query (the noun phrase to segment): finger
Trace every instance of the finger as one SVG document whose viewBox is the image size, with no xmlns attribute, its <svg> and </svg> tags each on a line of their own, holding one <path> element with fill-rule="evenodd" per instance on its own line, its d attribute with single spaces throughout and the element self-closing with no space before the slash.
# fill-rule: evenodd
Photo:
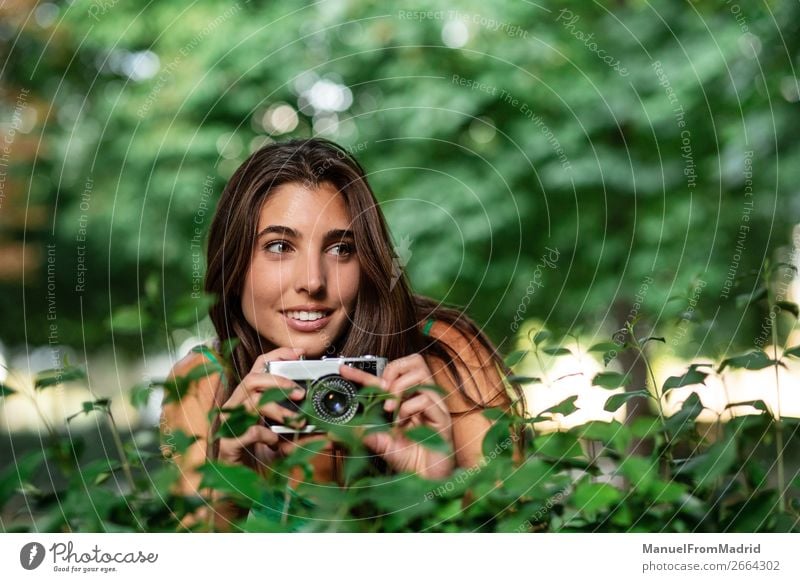
<svg viewBox="0 0 800 582">
<path fill-rule="evenodd" d="M 384 369 L 382 376 L 389 384 L 401 375 L 409 372 L 421 366 L 427 367 L 423 357 L 419 354 L 413 354 L 390 361 Z"/>
<path fill-rule="evenodd" d="M 294 422 L 295 420 L 304 422 L 304 419 L 300 418 L 300 413 L 297 411 L 289 409 L 276 403 L 268 403 L 258 409 L 257 413 L 264 418 L 274 422 L 284 424 L 290 422 Z"/>
<path fill-rule="evenodd" d="M 256 407 L 261 394 L 267 390 L 273 388 L 292 389 L 288 396 L 293 399 L 302 398 L 305 393 L 301 386 L 288 378 L 272 374 L 251 372 L 244 379 L 241 384 L 237 387 L 226 405 L 236 405 L 247 402 Z"/>
<path fill-rule="evenodd" d="M 387 388 L 387 391 L 396 396 L 397 400 L 391 400 L 385 403 L 384 408 L 387 412 L 391 412 L 396 409 L 398 400 L 402 400 L 403 397 L 410 388 L 424 384 L 429 380 L 427 374 L 421 370 L 417 370 L 403 375 L 394 380 Z"/>
<path fill-rule="evenodd" d="M 437 402 L 431 397 L 429 393 L 419 393 L 401 404 L 397 416 L 397 423 L 402 424 L 415 415 L 422 415 L 435 424 L 445 426 L 449 419 L 449 412 L 443 410 L 439 407 Z"/>
<path fill-rule="evenodd" d="M 283 347 L 260 355 L 256 358 L 250 372 L 263 373 L 266 369 L 266 364 L 271 361 L 282 361 L 297 360 L 301 356 L 305 354 L 305 348 L 295 348 Z"/>
<path fill-rule="evenodd" d="M 279 438 L 277 434 L 267 427 L 262 425 L 254 425 L 250 427 L 241 435 L 232 439 L 221 439 L 228 441 L 234 441 L 237 448 L 242 448 L 257 443 L 263 443 L 271 447 L 277 445 Z"/>
<path fill-rule="evenodd" d="M 383 378 L 376 376 L 365 371 L 342 363 L 339 368 L 339 372 L 342 377 L 357 382 L 362 385 L 377 386 L 383 388 L 385 388 L 387 384 Z"/>
</svg>

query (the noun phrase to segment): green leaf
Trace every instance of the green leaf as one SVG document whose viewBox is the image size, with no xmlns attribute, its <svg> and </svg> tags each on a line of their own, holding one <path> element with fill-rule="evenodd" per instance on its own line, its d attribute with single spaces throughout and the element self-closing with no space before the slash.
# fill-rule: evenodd
<svg viewBox="0 0 800 582">
<path fill-rule="evenodd" d="M 770 359 L 765 352 L 758 350 L 754 350 L 746 354 L 726 359 L 722 361 L 717 371 L 721 373 L 727 366 L 735 369 L 760 370 L 775 364 L 776 362 Z"/>
<path fill-rule="evenodd" d="M 658 477 L 658 465 L 654 460 L 634 455 L 628 455 L 620 461 L 618 472 L 628 479 L 632 488 L 642 492 L 647 492 Z"/>
<path fill-rule="evenodd" d="M 218 462 L 208 462 L 197 469 L 202 476 L 200 488 L 208 487 L 231 495 L 236 498 L 253 501 L 259 499 L 263 490 L 263 479 L 254 471 L 242 465 L 230 465 Z"/>
<path fill-rule="evenodd" d="M 757 410 L 765 412 L 769 415 L 772 415 L 768 407 L 765 402 L 761 399 L 754 399 L 756 400 L 743 401 L 732 403 L 726 404 L 725 409 L 727 409 L 738 406 L 751 406 L 757 409 Z"/>
<path fill-rule="evenodd" d="M 234 438 L 239 437 L 247 431 L 248 429 L 261 421 L 261 417 L 250 413 L 242 404 L 234 408 L 228 409 L 219 409 L 219 411 L 227 415 L 225 419 L 221 422 L 216 435 L 221 438 Z M 210 415 L 214 415 L 216 411 L 212 411 Z"/>
<path fill-rule="evenodd" d="M 616 351 L 622 347 L 613 342 L 601 342 L 596 344 L 595 344 L 588 349 L 589 352 L 596 352 L 605 353 L 607 352 Z"/>
<path fill-rule="evenodd" d="M 482 411 L 483 416 L 488 419 L 494 422 L 501 419 L 505 419 L 507 417 L 507 413 L 501 408 L 487 408 Z"/>
<path fill-rule="evenodd" d="M 405 431 L 406 437 L 415 442 L 435 452 L 446 454 L 451 452 L 451 448 L 441 435 L 431 427 L 424 425 L 420 425 Z"/>
<path fill-rule="evenodd" d="M 600 372 L 593 377 L 592 384 L 598 386 L 608 389 L 614 389 L 625 386 L 627 385 L 630 379 L 628 375 L 624 375 L 616 372 Z"/>
<path fill-rule="evenodd" d="M 581 438 L 598 441 L 608 446 L 621 453 L 625 451 L 630 441 L 630 429 L 617 421 L 608 422 L 596 421 L 591 421 L 574 428 L 569 431 Z"/>
<path fill-rule="evenodd" d="M 420 384 L 406 388 L 402 393 L 404 397 L 412 395 L 422 389 L 431 391 L 445 398 L 448 394 L 446 389 L 440 386 L 433 384 Z M 361 389 L 361 392 L 368 388 L 373 389 L 376 394 L 385 394 L 384 390 L 377 386 L 370 387 L 366 386 Z"/>
<path fill-rule="evenodd" d="M 210 359 L 211 364 L 206 363 L 205 366 L 213 366 L 213 369 L 220 372 L 224 370 L 224 367 L 220 361 L 216 352 L 208 346 L 204 344 L 200 344 L 193 347 L 191 351 L 195 353 L 200 353 L 204 355 L 209 361 Z"/>
<path fill-rule="evenodd" d="M 691 369 L 681 376 L 673 376 L 668 378 L 663 385 L 663 394 L 672 389 L 695 384 L 705 384 L 705 379 L 709 374 L 693 369 Z"/>
<path fill-rule="evenodd" d="M 533 443 L 536 453 L 556 460 L 569 459 L 580 459 L 584 458 L 584 453 L 576 436 L 572 434 L 560 432 L 555 432 L 549 434 L 539 435 L 535 438 Z"/>
<path fill-rule="evenodd" d="M 525 384 L 538 384 L 542 382 L 540 377 L 535 377 L 519 376 L 513 375 L 508 377 L 508 381 L 512 383 Z"/>
<path fill-rule="evenodd" d="M 671 416 L 666 421 L 666 426 L 668 431 L 673 435 L 678 434 L 689 428 L 693 428 L 695 419 L 697 418 L 704 408 L 700 398 L 696 392 L 692 392 L 684 402 L 680 410 Z"/>
<path fill-rule="evenodd" d="M 722 525 L 722 531 L 741 533 L 756 533 L 764 530 L 770 520 L 770 516 L 776 513 L 777 494 L 773 488 L 752 494 L 741 502 L 732 505 L 726 509 L 726 520 Z"/>
<path fill-rule="evenodd" d="M 156 272 L 151 272 L 147 277 L 144 284 L 144 291 L 145 297 L 149 300 L 150 304 L 155 304 L 162 299 L 161 286 L 159 274 Z"/>
<path fill-rule="evenodd" d="M 767 288 L 762 286 L 756 289 L 752 294 L 744 293 L 735 297 L 736 308 L 741 309 L 750 304 L 755 303 L 767 297 L 768 293 Z"/>
<path fill-rule="evenodd" d="M 231 337 L 221 342 L 221 352 L 224 359 L 229 360 L 233 352 L 240 342 L 239 337 Z"/>
<path fill-rule="evenodd" d="M 548 408 L 541 412 L 546 413 L 552 413 L 554 414 L 559 413 L 565 416 L 571 414 L 577 410 L 575 403 L 578 398 L 578 395 L 573 395 L 553 406 Z"/>
<path fill-rule="evenodd" d="M 2 468 L 2 473 L 0 473 L 0 509 L 2 509 L 15 494 L 15 493 L 32 479 L 35 472 L 45 459 L 45 455 L 44 451 L 40 450 L 31 452 L 15 458 L 13 462 Z"/>
<path fill-rule="evenodd" d="M 294 447 L 292 451 L 285 459 L 286 465 L 289 466 L 302 465 L 310 462 L 312 458 L 321 452 L 328 444 L 325 440 L 317 440 L 305 443 L 301 446 Z"/>
<path fill-rule="evenodd" d="M 639 340 L 641 346 L 644 347 L 648 342 L 653 341 L 657 341 L 666 344 L 666 341 L 664 337 L 649 336 L 649 337 L 642 339 Z"/>
<path fill-rule="evenodd" d="M 584 481 L 578 484 L 570 499 L 571 504 L 575 506 L 577 510 L 581 512 L 592 513 L 610 508 L 621 500 L 623 495 L 621 491 L 608 483 L 595 483 Z"/>
<path fill-rule="evenodd" d="M 572 355 L 571 349 L 563 348 L 544 348 L 542 351 L 546 354 L 551 356 L 555 356 Z"/>
<path fill-rule="evenodd" d="M 285 401 L 288 397 L 288 394 L 294 389 L 288 388 L 268 388 L 261 393 L 258 403 L 259 409 L 269 403 Z"/>
<path fill-rule="evenodd" d="M 513 442 L 508 423 L 502 420 L 498 420 L 489 428 L 484 437 L 482 444 L 482 454 L 490 460 L 507 451 L 509 455 L 513 448 Z"/>
<path fill-rule="evenodd" d="M 782 355 L 800 358 L 800 346 L 795 346 L 785 350 Z"/>
<path fill-rule="evenodd" d="M 144 308 L 140 309 L 139 306 L 134 305 L 118 308 L 107 322 L 107 326 L 115 332 L 126 333 L 137 333 L 148 328 L 152 325 L 151 317 L 147 313 Z"/>
<path fill-rule="evenodd" d="M 164 380 L 156 380 L 152 382 L 152 386 L 162 386 L 165 392 L 164 403 L 176 402 L 180 401 L 190 388 L 192 383 L 216 374 L 221 374 L 221 369 L 213 363 L 204 360 L 196 365 L 184 375 Z"/>
<path fill-rule="evenodd" d="M 653 484 L 650 485 L 648 493 L 650 504 L 669 503 L 676 503 L 683 500 L 687 494 L 687 488 L 684 484 L 673 481 L 666 482 L 657 479 Z"/>
<path fill-rule="evenodd" d="M 211 307 L 216 303 L 216 297 L 204 294 L 199 297 L 195 297 L 187 296 L 176 305 L 170 312 L 170 324 L 174 327 L 191 327 L 195 326 L 207 316 Z"/>
<path fill-rule="evenodd" d="M 793 314 L 795 318 L 800 317 L 800 309 L 796 303 L 785 301 L 779 301 L 775 304 L 783 310 L 788 311 Z"/>
<path fill-rule="evenodd" d="M 533 341 L 536 346 L 541 344 L 551 337 L 552 333 L 547 330 L 542 330 L 537 332 L 534 336 Z"/>
<path fill-rule="evenodd" d="M 632 421 L 630 427 L 631 433 L 634 438 L 643 439 L 659 434 L 662 430 L 661 420 L 657 417 L 651 416 L 641 416 Z"/>
<path fill-rule="evenodd" d="M 16 390 L 15 390 L 4 384 L 0 383 L 0 397 L 6 397 L 16 393 Z"/>
<path fill-rule="evenodd" d="M 528 350 L 519 350 L 511 353 L 506 357 L 504 361 L 507 367 L 512 368 L 518 364 L 529 352 Z"/>
<path fill-rule="evenodd" d="M 130 392 L 130 402 L 133 407 L 139 409 L 146 407 L 153 391 L 153 385 L 149 383 L 139 383 L 132 388 Z"/>
<path fill-rule="evenodd" d="M 107 398 L 91 401 L 86 401 L 82 403 L 82 410 L 66 418 L 68 422 L 82 414 L 88 414 L 95 410 L 108 412 L 111 400 Z"/>
<path fill-rule="evenodd" d="M 73 366 L 69 366 L 62 368 L 44 370 L 38 373 L 35 378 L 35 389 L 39 390 L 66 382 L 85 379 L 86 375 L 83 369 Z"/>
<path fill-rule="evenodd" d="M 615 412 L 624 404 L 633 398 L 642 397 L 650 397 L 649 391 L 644 390 L 636 390 L 638 391 L 625 392 L 612 395 L 607 399 L 604 405 L 604 410 L 611 412 Z"/>
<path fill-rule="evenodd" d="M 727 438 L 716 442 L 705 452 L 691 458 L 677 468 L 675 472 L 678 476 L 688 474 L 694 477 L 697 488 L 702 489 L 712 486 L 717 478 L 726 474 L 736 461 L 737 455 L 735 442 L 733 438 Z"/>
<path fill-rule="evenodd" d="M 182 454 L 186 452 L 188 448 L 198 440 L 198 436 L 190 435 L 179 429 L 174 429 L 167 433 L 162 431 L 161 444 L 168 449 L 166 455 Z"/>
</svg>

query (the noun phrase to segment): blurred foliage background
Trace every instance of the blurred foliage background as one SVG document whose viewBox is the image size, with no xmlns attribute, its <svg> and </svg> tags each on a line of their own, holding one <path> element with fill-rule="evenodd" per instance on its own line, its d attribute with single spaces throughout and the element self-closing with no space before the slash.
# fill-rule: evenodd
<svg viewBox="0 0 800 582">
<path fill-rule="evenodd" d="M 591 338 L 604 339 L 624 324 L 647 277 L 654 279 L 639 310 L 651 327 L 674 323 L 686 312 L 687 300 L 667 301 L 705 283 L 695 311 L 706 319 L 690 329 L 682 350 L 692 355 L 752 346 L 766 312 L 763 304 L 735 300 L 754 291 L 764 259 L 790 260 L 792 231 L 799 211 L 800 156 L 797 71 L 800 7 L 796 2 L 639 1 L 607 2 L 418 2 L 396 5 L 364 1 L 281 3 L 256 0 L 131 3 L 108 0 L 48 2 L 17 0 L 2 5 L 2 117 L 6 149 L 0 223 L 2 341 L 6 346 L 64 344 L 88 351 L 110 346 L 133 354 L 174 348 L 176 332 L 194 327 L 205 306 L 190 296 L 202 272 L 195 228 L 205 232 L 226 179 L 253 149 L 274 139 L 323 134 L 351 149 L 367 170 L 417 291 L 463 306 L 506 351 L 513 337 L 515 313 L 565 332 L 580 324 Z M 557 267 L 539 270 L 542 285 L 527 291 L 548 248 L 558 250 Z M 108 333 L 112 313 L 117 329 Z"/>
</svg>

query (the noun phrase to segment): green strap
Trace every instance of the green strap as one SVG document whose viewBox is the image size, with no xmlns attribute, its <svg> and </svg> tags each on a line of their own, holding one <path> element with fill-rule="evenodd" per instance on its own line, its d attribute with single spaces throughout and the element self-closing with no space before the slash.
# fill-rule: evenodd
<svg viewBox="0 0 800 582">
<path fill-rule="evenodd" d="M 429 318 L 426 322 L 422 330 L 422 334 L 429 337 L 430 331 L 435 321 L 434 319 Z"/>
</svg>

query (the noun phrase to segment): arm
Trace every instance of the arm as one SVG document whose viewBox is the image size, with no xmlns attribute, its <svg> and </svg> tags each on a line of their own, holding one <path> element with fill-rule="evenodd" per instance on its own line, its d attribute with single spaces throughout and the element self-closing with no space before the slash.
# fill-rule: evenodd
<svg viewBox="0 0 800 582">
<path fill-rule="evenodd" d="M 163 405 L 160 425 L 162 453 L 172 459 L 180 470 L 180 476 L 174 487 L 174 492 L 179 495 L 188 496 L 200 494 L 201 475 L 197 470 L 206 460 L 211 424 L 208 418 L 209 413 L 216 404 L 215 398 L 221 380 L 219 374 L 211 372 L 209 367 L 209 375 L 191 383 L 187 392 L 180 400 L 167 403 Z M 214 513 L 215 527 L 225 529 L 228 524 L 240 516 L 241 512 L 232 504 L 219 501 L 215 492 L 207 492 L 213 501 L 211 507 L 203 507 L 193 514 L 185 516 L 181 524 L 189 527 L 210 517 L 209 511 Z M 204 355 L 193 352 L 175 364 L 168 378 L 173 379 L 185 375 L 198 366 L 207 366 L 209 362 Z M 198 439 L 182 454 L 174 452 L 170 444 L 170 435 L 177 429 L 189 436 L 194 436 Z"/>
<path fill-rule="evenodd" d="M 508 410 L 511 405 L 511 399 L 506 391 L 504 383 L 488 351 L 474 337 L 470 340 L 454 328 L 441 321 L 436 321 L 430 331 L 431 336 L 446 344 L 464 360 L 466 367 L 456 359 L 456 363 L 462 378 L 463 390 L 469 398 L 465 397 L 455 384 L 443 361 L 429 357 L 429 364 L 435 383 L 448 391 L 445 401 L 451 414 L 454 450 L 458 467 L 471 467 L 479 464 L 483 456 L 482 451 L 483 440 L 492 423 L 483 414 L 484 408 L 475 405 L 470 399 L 489 407 L 498 407 Z"/>
<path fill-rule="evenodd" d="M 275 387 L 291 390 L 288 397 L 297 400 L 303 397 L 303 389 L 291 380 L 264 372 L 268 361 L 297 359 L 302 350 L 290 348 L 278 348 L 256 358 L 251 370 L 228 396 L 220 393 L 221 379 L 219 373 L 209 367 L 205 354 L 191 353 L 172 369 L 171 378 L 184 376 L 196 368 L 205 366 L 206 374 L 191 383 L 180 401 L 167 403 L 163 407 L 161 427 L 164 436 L 162 449 L 167 456 L 171 451 L 169 435 L 177 429 L 197 439 L 182 455 L 173 455 L 181 473 L 175 492 L 180 495 L 197 495 L 203 476 L 196 469 L 206 461 L 209 444 L 212 440 L 212 423 L 207 416 L 216 407 L 230 408 L 242 407 L 253 416 L 281 422 L 295 413 L 275 402 L 261 404 L 261 393 Z M 255 423 L 239 436 L 219 439 L 218 461 L 233 464 L 246 464 L 263 476 L 268 467 L 280 453 L 281 444 L 278 435 L 260 421 Z M 212 490 L 206 496 L 212 504 L 184 520 L 184 525 L 190 525 L 213 516 L 215 529 L 228 530 L 232 521 L 245 516 L 247 511 L 230 502 L 222 501 L 218 493 Z"/>
</svg>

